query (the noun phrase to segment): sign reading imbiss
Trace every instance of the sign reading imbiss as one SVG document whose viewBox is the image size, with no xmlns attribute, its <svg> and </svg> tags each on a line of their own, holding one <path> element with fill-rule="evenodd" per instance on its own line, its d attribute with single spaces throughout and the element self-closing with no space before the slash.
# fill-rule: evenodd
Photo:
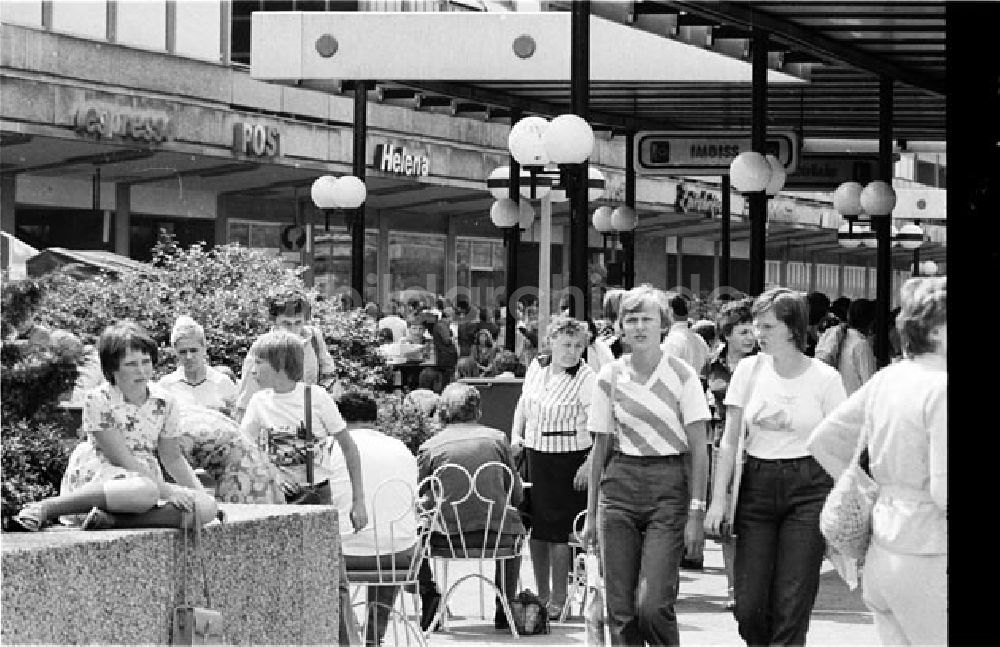
<svg viewBox="0 0 1000 647">
<path fill-rule="evenodd" d="M 752 150 L 751 134 L 747 131 L 730 132 L 702 131 L 643 131 L 635 135 L 635 160 L 637 172 L 647 175 L 698 175 L 713 176 L 728 175 L 730 163 L 741 153 Z M 785 168 L 789 175 L 795 171 L 798 161 L 799 142 L 797 134 L 791 131 L 770 131 L 765 142 L 766 152 L 775 155 Z"/>
</svg>

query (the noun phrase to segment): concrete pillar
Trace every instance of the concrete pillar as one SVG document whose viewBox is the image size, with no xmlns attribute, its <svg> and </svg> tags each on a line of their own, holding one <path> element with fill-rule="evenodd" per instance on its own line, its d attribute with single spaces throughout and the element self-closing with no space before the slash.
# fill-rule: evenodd
<svg viewBox="0 0 1000 647">
<path fill-rule="evenodd" d="M 115 252 L 126 257 L 130 256 L 130 226 L 131 194 L 131 185 L 127 183 L 117 183 L 115 187 Z"/>
<path fill-rule="evenodd" d="M 377 251 L 378 293 L 383 308 L 388 308 L 389 298 L 392 287 L 390 272 L 389 245 L 389 225 L 388 220 L 383 214 L 381 210 L 376 211 L 379 234 L 378 236 Z"/>
<path fill-rule="evenodd" d="M 296 202 L 295 207 L 296 211 L 295 222 L 306 231 L 306 245 L 300 250 L 300 264 L 308 269 L 302 276 L 304 285 L 310 287 L 315 287 L 315 274 L 314 263 L 315 259 L 313 221 L 313 210 L 311 206 L 311 198 L 300 197 L 296 193 Z"/>
<path fill-rule="evenodd" d="M 447 221 L 445 260 L 444 290 L 446 294 L 455 289 L 457 285 L 457 267 L 456 250 L 457 228 L 456 219 L 448 216 Z"/>
<path fill-rule="evenodd" d="M 678 236 L 676 239 L 676 284 L 679 288 L 683 286 L 683 237 Z"/>
<path fill-rule="evenodd" d="M 713 245 L 713 286 L 715 290 L 721 287 L 720 280 L 720 243 L 716 241 Z"/>
<path fill-rule="evenodd" d="M 0 230 L 8 233 L 12 236 L 16 235 L 15 207 L 16 203 L 16 174 L 0 174 Z M 4 238 L 0 247 L 0 268 L 8 269 L 10 261 L 10 252 L 8 240 Z"/>
</svg>

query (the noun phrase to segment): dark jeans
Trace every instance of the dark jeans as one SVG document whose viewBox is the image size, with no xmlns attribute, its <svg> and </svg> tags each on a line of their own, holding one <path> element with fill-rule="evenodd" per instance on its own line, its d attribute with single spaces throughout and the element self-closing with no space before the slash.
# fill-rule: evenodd
<svg viewBox="0 0 1000 647">
<path fill-rule="evenodd" d="M 678 591 L 680 562 L 684 555 L 684 535 L 689 497 L 688 462 L 681 456 L 647 458 L 616 454 L 612 456 L 601 480 L 599 500 L 599 529 L 605 569 L 608 617 L 612 645 L 679 645 L 679 634 L 674 606 Z"/>
<path fill-rule="evenodd" d="M 770 461 L 748 457 L 743 473 L 736 519 L 735 587 L 736 615 L 740 634 L 748 645 L 800 645 L 805 643 L 811 613 L 818 590 L 820 571 L 824 554 L 824 540 L 819 530 L 819 513 L 834 481 L 812 457 Z"/>
</svg>

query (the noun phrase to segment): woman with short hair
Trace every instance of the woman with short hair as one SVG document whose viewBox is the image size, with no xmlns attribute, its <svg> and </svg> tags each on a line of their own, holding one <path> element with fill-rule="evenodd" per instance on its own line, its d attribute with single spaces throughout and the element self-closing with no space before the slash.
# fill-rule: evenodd
<svg viewBox="0 0 1000 647">
<path fill-rule="evenodd" d="M 833 482 L 806 447 L 806 439 L 821 420 L 846 398 L 838 371 L 805 353 L 808 336 L 808 306 L 801 293 L 777 286 L 758 296 L 752 308 L 755 332 L 761 351 L 755 358 L 740 361 L 734 370 L 724 402 L 727 408 L 725 430 L 721 442 L 711 505 L 705 518 L 706 530 L 718 534 L 731 496 L 738 496 L 735 518 L 735 613 L 741 636 L 748 645 L 804 644 L 818 588 L 825 543 L 819 529 L 819 513 Z M 745 461 L 738 493 L 728 493 L 744 418 L 748 424 Z"/>
<path fill-rule="evenodd" d="M 68 523 L 80 524 L 84 530 L 151 527 L 192 527 L 194 523 L 205 524 L 215 518 L 217 507 L 214 498 L 204 490 L 181 451 L 178 442 L 180 431 L 178 406 L 174 398 L 149 383 L 157 357 L 157 344 L 141 327 L 131 321 L 111 325 L 103 331 L 98 342 L 98 353 L 106 382 L 86 394 L 83 405 L 82 430 L 87 436 L 71 453 L 58 496 L 27 504 L 14 519 L 24 530 L 38 531 L 61 516 Z M 167 483 L 162 470 L 172 476 L 177 483 Z"/>
<path fill-rule="evenodd" d="M 587 418 L 595 375 L 593 369 L 581 358 L 591 336 L 586 324 L 570 317 L 556 316 L 551 319 L 546 334 L 548 352 L 537 357 L 528 368 L 518 403 L 514 412 L 511 443 L 515 455 L 525 451 L 529 479 L 532 483 L 530 552 L 539 596 L 547 605 L 550 618 L 558 618 L 566 601 L 571 555 L 569 540 L 575 516 L 586 507 L 586 479 L 584 465 L 592 443 L 587 427 Z"/>
<path fill-rule="evenodd" d="M 808 441 L 808 447 L 831 476 L 838 479 L 851 460 L 861 432 L 867 426 L 866 447 L 870 454 L 869 470 L 879 489 L 872 515 L 872 540 L 864 561 L 863 583 L 865 604 L 873 611 L 877 634 L 882 644 L 942 645 L 947 643 L 947 578 L 948 544 L 947 511 L 948 455 L 947 286 L 945 277 L 910 278 L 901 288 L 901 310 L 896 320 L 905 358 L 882 369 L 816 427 Z"/>
</svg>

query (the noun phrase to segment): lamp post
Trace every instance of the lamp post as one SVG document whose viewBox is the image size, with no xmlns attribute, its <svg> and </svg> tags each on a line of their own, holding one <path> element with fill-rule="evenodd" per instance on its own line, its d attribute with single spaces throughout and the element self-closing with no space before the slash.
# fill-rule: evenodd
<svg viewBox="0 0 1000 647">
<path fill-rule="evenodd" d="M 526 117 L 514 123 L 508 138 L 508 147 L 515 164 L 523 169 L 519 175 L 521 204 L 531 208 L 526 200 L 539 200 L 541 218 L 539 260 L 539 328 L 543 335 L 551 309 L 551 203 L 566 201 L 568 190 L 566 180 L 569 174 L 565 172 L 567 165 L 585 163 L 593 149 L 594 139 L 592 129 L 584 120 L 573 114 L 559 115 L 550 122 L 541 117 L 534 116 Z M 511 167 L 501 165 L 488 176 L 487 185 L 493 196 L 500 201 L 514 181 Z M 590 200 L 600 197 L 604 188 L 604 176 L 596 169 L 588 169 L 587 196 Z M 492 220 L 497 227 L 512 227 L 518 223 L 507 216 Z M 532 208 L 530 218 L 521 219 L 525 229 L 533 221 L 534 213 Z"/>
<path fill-rule="evenodd" d="M 364 203 L 367 195 L 366 183 L 351 174 L 339 177 L 324 175 L 314 180 L 311 189 L 311 197 L 315 206 L 324 213 L 325 230 L 329 231 L 330 217 L 331 213 L 337 210 L 343 210 L 345 223 L 349 234 L 354 240 L 357 227 L 356 221 L 358 208 Z M 364 276 L 363 271 L 363 254 L 352 253 L 350 282 L 352 294 L 352 307 L 360 307 L 363 303 Z"/>
</svg>

